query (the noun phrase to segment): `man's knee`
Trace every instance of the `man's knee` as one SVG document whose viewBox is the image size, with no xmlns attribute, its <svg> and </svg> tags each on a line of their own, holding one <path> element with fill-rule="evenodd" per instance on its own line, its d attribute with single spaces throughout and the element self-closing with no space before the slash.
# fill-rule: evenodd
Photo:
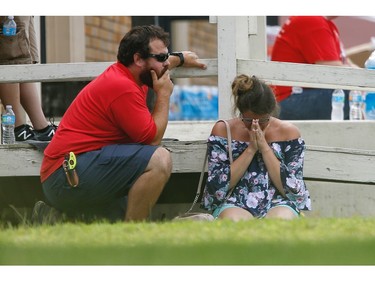
<svg viewBox="0 0 375 281">
<path fill-rule="evenodd" d="M 154 153 L 151 158 L 150 163 L 150 168 L 153 169 L 159 170 L 160 172 L 164 173 L 168 176 L 171 174 L 172 170 L 172 160 L 170 152 L 166 149 L 162 147 L 159 147 Z"/>
</svg>

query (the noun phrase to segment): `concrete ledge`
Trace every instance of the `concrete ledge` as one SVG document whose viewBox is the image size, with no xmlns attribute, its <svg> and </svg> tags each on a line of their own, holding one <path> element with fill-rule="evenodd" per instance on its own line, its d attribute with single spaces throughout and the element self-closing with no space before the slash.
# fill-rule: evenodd
<svg viewBox="0 0 375 281">
<path fill-rule="evenodd" d="M 304 175 L 307 179 L 323 181 L 352 182 L 371 184 L 375 183 L 375 150 L 364 150 L 345 148 L 340 148 L 316 146 L 308 145 L 305 158 L 305 168 Z M 9 160 L 0 162 L 0 177 L 23 176 L 39 176 L 39 171 L 43 155 L 41 151 L 29 144 L 17 144 L 13 145 L 0 145 L 0 158 Z M 202 169 L 206 146 L 206 141 L 166 141 L 161 144 L 171 152 L 173 163 L 173 173 L 199 173 Z"/>
</svg>

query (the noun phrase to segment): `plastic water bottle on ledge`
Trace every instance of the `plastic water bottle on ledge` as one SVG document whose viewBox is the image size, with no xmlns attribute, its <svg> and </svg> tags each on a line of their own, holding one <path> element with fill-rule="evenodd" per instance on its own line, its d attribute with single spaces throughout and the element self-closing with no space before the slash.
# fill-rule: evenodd
<svg viewBox="0 0 375 281">
<path fill-rule="evenodd" d="M 332 103 L 331 120 L 344 120 L 344 110 L 345 94 L 343 90 L 341 89 L 335 89 L 332 94 Z"/>
<path fill-rule="evenodd" d="M 16 35 L 16 30 L 17 26 L 15 21 L 14 20 L 14 16 L 8 16 L 8 19 L 4 22 L 3 27 L 3 35 L 8 36 L 12 36 Z"/>
<path fill-rule="evenodd" d="M 366 97 L 365 113 L 366 119 L 373 120 L 375 120 L 375 92 L 367 92 Z M 365 64 L 365 68 L 371 70 L 375 70 L 375 51 L 372 52 L 372 53 L 366 61 Z"/>
<path fill-rule="evenodd" d="M 364 109 L 363 111 L 364 104 L 363 93 L 360 91 L 356 90 L 352 90 L 349 94 L 349 101 L 350 109 L 349 114 L 350 120 L 363 120 L 364 118 Z"/>
<path fill-rule="evenodd" d="M 12 105 L 6 105 L 6 110 L 2 116 L 1 120 L 2 126 L 2 144 L 14 144 L 15 142 L 15 136 L 14 132 L 15 124 L 15 115 L 12 109 Z"/>
</svg>

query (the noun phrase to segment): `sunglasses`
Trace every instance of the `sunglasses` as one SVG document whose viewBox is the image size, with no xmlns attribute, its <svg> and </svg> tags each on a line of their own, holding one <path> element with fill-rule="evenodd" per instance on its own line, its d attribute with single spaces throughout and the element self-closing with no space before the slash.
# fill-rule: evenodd
<svg viewBox="0 0 375 281">
<path fill-rule="evenodd" d="M 270 118 L 271 117 L 266 117 L 268 118 L 264 118 L 258 119 L 258 124 L 260 125 L 267 124 L 269 122 Z M 241 118 L 242 121 L 247 124 L 252 124 L 253 120 L 257 120 L 256 119 L 250 118 Z"/>
<path fill-rule="evenodd" d="M 164 62 L 168 59 L 170 54 L 168 53 L 164 54 L 162 53 L 160 54 L 148 54 L 147 57 L 151 57 L 155 58 L 158 62 Z"/>
</svg>

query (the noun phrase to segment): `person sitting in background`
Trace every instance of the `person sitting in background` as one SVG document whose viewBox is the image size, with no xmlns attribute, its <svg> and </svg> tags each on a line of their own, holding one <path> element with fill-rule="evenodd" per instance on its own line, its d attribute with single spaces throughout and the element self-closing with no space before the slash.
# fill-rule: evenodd
<svg viewBox="0 0 375 281">
<path fill-rule="evenodd" d="M 271 57 L 271 61 L 337 66 L 358 67 L 349 60 L 345 55 L 343 45 L 340 39 L 338 29 L 332 20 L 337 16 L 291 16 L 283 25 L 276 39 L 272 50 Z M 280 86 L 274 86 L 274 91 L 280 106 L 280 111 L 279 118 L 285 120 L 331 120 L 331 102 L 333 89 L 307 88 Z M 345 91 L 344 119 L 349 119 L 349 91 Z"/>
<path fill-rule="evenodd" d="M 170 98 L 173 88 L 169 69 L 180 66 L 205 69 L 206 65 L 198 61 L 198 56 L 193 52 L 168 53 L 169 35 L 161 27 L 152 25 L 134 27 L 124 36 L 120 43 L 116 62 L 110 66 L 100 75 L 80 91 L 63 116 L 56 134 L 45 150 L 40 172 L 42 185 L 47 204 L 41 201 L 34 206 L 33 216 L 37 222 L 43 219 L 43 213 L 48 214 L 53 208 L 73 219 L 77 218 L 86 220 L 105 219 L 112 221 L 142 221 L 148 219 L 151 210 L 156 203 L 172 172 L 172 161 L 169 151 L 160 145 L 167 126 Z M 76 155 L 76 184 L 72 184 L 62 165 L 66 155 L 71 152 Z M 155 95 L 155 103 L 151 113 L 147 106 L 147 88 L 153 88 Z"/>
<path fill-rule="evenodd" d="M 11 105 L 16 116 L 15 133 L 16 141 L 27 141 L 31 140 L 50 141 L 54 135 L 57 127 L 52 124 L 48 124 L 43 112 L 37 87 L 35 83 L 0 83 L 0 99 L 3 106 Z M 39 56 L 37 46 L 36 36 L 34 26 L 34 16 L 15 16 L 14 19 L 17 25 L 17 33 L 13 36 L 0 36 L 0 65 L 29 64 L 35 64 L 39 62 Z M 28 115 L 33 126 L 28 125 L 26 121 L 25 110 Z M 7 17 L 2 15 L 0 25 L 2 26 Z"/>
<path fill-rule="evenodd" d="M 228 219 L 235 221 L 256 218 L 276 218 L 291 219 L 296 218 L 301 214 L 300 210 L 311 210 L 311 200 L 303 178 L 303 169 L 305 149 L 305 144 L 297 127 L 287 121 L 283 121 L 273 116 L 277 108 L 276 100 L 271 88 L 262 81 L 255 77 L 251 77 L 242 74 L 236 77 L 232 84 L 232 94 L 234 98 L 234 111 L 239 113 L 239 117 L 228 120 L 232 137 L 232 143 L 228 143 L 226 125 L 222 122 L 217 122 L 212 129 L 208 142 L 208 178 L 203 194 L 201 207 L 212 212 L 215 218 Z M 233 164 L 230 163 L 228 152 L 228 145 L 231 145 L 233 150 Z"/>
</svg>

